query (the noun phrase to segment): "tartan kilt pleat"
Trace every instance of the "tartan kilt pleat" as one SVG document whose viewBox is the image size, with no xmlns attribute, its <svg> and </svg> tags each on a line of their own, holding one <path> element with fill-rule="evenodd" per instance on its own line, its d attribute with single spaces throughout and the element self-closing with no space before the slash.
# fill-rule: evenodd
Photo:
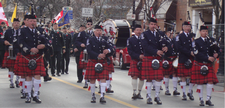
<svg viewBox="0 0 225 108">
<path fill-rule="evenodd" d="M 106 62 L 106 60 L 97 60 L 89 59 L 87 65 L 85 76 L 85 79 L 95 80 L 96 79 L 104 79 L 109 80 L 109 75 L 108 66 Z M 103 67 L 103 72 L 101 73 L 96 73 L 95 70 L 95 64 L 97 63 L 102 63 Z"/>
<path fill-rule="evenodd" d="M 163 73 L 162 62 L 160 62 L 160 66 L 158 70 L 154 70 L 151 65 L 152 65 L 152 60 L 157 59 L 159 60 L 161 58 L 159 57 L 145 56 L 143 59 L 142 65 L 141 76 L 142 79 L 153 80 L 157 80 L 155 79 L 162 80 L 163 80 Z"/>
<path fill-rule="evenodd" d="M 178 63 L 177 74 L 178 77 L 190 77 L 191 76 L 191 72 L 193 67 L 192 65 L 192 68 L 188 69 L 185 68 L 184 63 Z M 193 62 L 192 61 L 192 63 L 193 63 Z"/>
<path fill-rule="evenodd" d="M 16 57 L 16 59 L 14 67 L 14 74 L 17 75 L 18 75 L 19 69 L 19 65 L 18 67 L 20 57 L 22 57 L 20 53 L 18 53 Z"/>
<path fill-rule="evenodd" d="M 195 60 L 193 66 L 192 70 L 191 79 L 191 83 L 200 84 L 207 84 L 209 82 L 213 82 L 214 84 L 218 83 L 218 80 L 216 75 L 213 71 L 213 67 L 210 63 L 206 64 L 200 63 L 196 61 Z M 200 69 L 202 65 L 204 65 L 208 66 L 209 73 L 205 76 L 201 75 L 200 73 Z"/>
<path fill-rule="evenodd" d="M 128 74 L 129 76 L 133 77 L 134 76 L 138 76 L 136 77 L 141 78 L 141 70 L 140 72 L 137 68 L 137 63 L 140 61 L 135 60 L 131 60 L 130 63 L 130 68 Z"/>
<path fill-rule="evenodd" d="M 9 54 L 9 52 L 7 50 L 4 55 L 4 58 L 2 62 L 2 67 L 5 68 L 14 68 L 15 62 L 15 60 L 7 59 L 7 58 Z"/>
<path fill-rule="evenodd" d="M 30 55 L 24 56 L 29 59 L 33 59 L 40 58 L 36 61 L 37 65 L 37 66 L 35 70 L 30 70 L 28 67 L 28 62 L 30 61 L 26 60 L 23 56 L 22 58 L 22 54 L 21 57 L 19 59 L 18 70 L 17 74 L 20 76 L 32 76 L 37 75 L 46 76 L 45 67 L 44 68 L 44 63 L 42 55 L 38 54 L 34 55 Z M 38 57 L 42 56 L 41 57 L 41 58 Z"/>
<path fill-rule="evenodd" d="M 114 67 L 112 57 L 110 57 L 111 62 L 108 66 L 108 68 L 109 72 L 114 72 Z"/>
<path fill-rule="evenodd" d="M 82 61 L 83 57 L 83 51 L 81 51 L 80 56 L 78 68 L 81 69 L 86 69 L 87 65 L 87 63 Z"/>
</svg>

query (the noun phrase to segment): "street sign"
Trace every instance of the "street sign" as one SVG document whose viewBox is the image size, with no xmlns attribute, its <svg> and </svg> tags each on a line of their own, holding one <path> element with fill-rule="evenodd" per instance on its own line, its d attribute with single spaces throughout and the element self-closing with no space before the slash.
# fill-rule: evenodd
<svg viewBox="0 0 225 108">
<path fill-rule="evenodd" d="M 93 8 L 82 8 L 82 16 L 85 17 L 93 17 Z"/>
<path fill-rule="evenodd" d="M 134 14 L 127 14 L 127 20 L 135 20 L 136 15 Z"/>
<path fill-rule="evenodd" d="M 65 15 L 68 10 L 68 13 L 69 19 L 73 19 L 73 8 L 68 6 L 64 6 L 62 9 L 63 11 L 63 15 Z"/>
</svg>

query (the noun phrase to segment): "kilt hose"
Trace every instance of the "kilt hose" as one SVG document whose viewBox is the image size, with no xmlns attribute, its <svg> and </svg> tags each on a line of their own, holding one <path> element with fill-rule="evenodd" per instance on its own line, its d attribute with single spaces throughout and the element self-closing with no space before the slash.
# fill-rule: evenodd
<svg viewBox="0 0 225 108">
<path fill-rule="evenodd" d="M 163 67 L 163 75 L 165 76 L 166 75 L 170 75 L 177 74 L 177 69 L 173 67 L 172 63 L 174 62 L 172 60 L 168 60 L 169 64 L 169 68 L 168 69 L 164 69 Z M 170 58 L 176 59 L 177 56 L 171 56 Z"/>
<path fill-rule="evenodd" d="M 99 60 L 89 59 L 87 65 L 85 76 L 85 79 L 95 80 L 96 79 L 104 79 L 109 80 L 109 77 L 108 66 L 106 62 L 106 60 Z M 96 73 L 95 70 L 95 64 L 97 63 L 102 63 L 103 67 L 103 69 L 102 73 Z"/>
<path fill-rule="evenodd" d="M 111 62 L 108 66 L 108 71 L 110 72 L 114 72 L 114 67 L 112 57 L 110 57 Z"/>
<path fill-rule="evenodd" d="M 130 63 L 130 68 L 128 74 L 128 76 L 132 76 L 130 77 L 136 76 L 141 79 L 141 70 L 140 72 L 137 68 L 137 63 L 140 61 L 135 60 L 131 60 Z"/>
<path fill-rule="evenodd" d="M 44 68 L 44 63 L 42 55 L 38 54 L 34 55 L 26 55 L 25 57 L 29 59 L 29 60 L 31 59 L 35 59 L 39 58 L 40 59 L 36 60 L 37 66 L 35 70 L 32 70 L 28 68 L 28 63 L 30 62 L 21 55 L 20 59 L 19 57 L 19 61 L 18 68 L 19 66 L 17 74 L 20 76 L 32 76 L 37 75 L 46 76 L 45 67 Z"/>
<path fill-rule="evenodd" d="M 21 53 L 18 53 L 16 57 L 14 68 L 14 71 L 13 71 L 15 75 L 18 75 L 19 69 L 19 65 L 18 67 L 19 61 L 19 60 L 22 56 L 21 57 Z"/>
<path fill-rule="evenodd" d="M 178 63 L 177 74 L 178 77 L 190 77 L 191 75 L 192 69 L 193 67 L 189 69 L 186 69 L 184 65 L 184 63 Z M 192 62 L 193 62 L 193 61 L 192 60 Z"/>
<path fill-rule="evenodd" d="M 160 60 L 160 57 L 145 56 L 143 59 L 142 65 L 141 76 L 142 79 L 151 80 L 149 81 L 153 80 L 157 80 L 155 79 L 162 80 L 163 80 L 163 71 L 162 62 L 160 62 L 160 66 L 159 69 L 155 70 L 153 69 L 151 65 L 152 65 L 152 60 L 156 59 Z"/>
<path fill-rule="evenodd" d="M 5 51 L 4 58 L 2 63 L 2 67 L 5 68 L 14 68 L 15 62 L 15 60 L 7 59 L 8 55 L 9 57 L 9 52 L 7 51 Z"/>
<path fill-rule="evenodd" d="M 83 55 L 84 57 L 83 52 L 84 51 L 81 51 L 80 56 L 78 68 L 81 69 L 86 69 L 87 65 L 87 63 L 81 60 L 83 60 Z"/>
<path fill-rule="evenodd" d="M 193 66 L 192 70 L 191 79 L 191 83 L 198 84 L 207 84 L 209 82 L 213 82 L 214 84 L 218 83 L 218 80 L 216 75 L 213 71 L 213 67 L 211 63 L 207 63 L 207 64 L 200 63 L 196 61 L 195 60 Z M 209 73 L 205 76 L 201 75 L 200 70 L 201 66 L 202 66 L 204 65 L 208 66 L 208 69 Z"/>
</svg>

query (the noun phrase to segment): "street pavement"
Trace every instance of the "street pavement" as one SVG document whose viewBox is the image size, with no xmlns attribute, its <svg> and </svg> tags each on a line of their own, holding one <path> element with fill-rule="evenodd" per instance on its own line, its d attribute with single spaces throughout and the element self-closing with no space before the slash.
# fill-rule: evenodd
<svg viewBox="0 0 225 108">
<path fill-rule="evenodd" d="M 25 99 L 20 99 L 20 88 L 9 88 L 9 84 L 8 73 L 7 69 L 0 69 L 0 108 L 93 108 L 91 107 L 100 108 L 146 108 L 150 107 L 151 108 L 199 108 L 199 101 L 198 94 L 194 91 L 196 91 L 196 84 L 193 90 L 195 99 L 194 101 L 188 100 L 183 102 L 181 96 L 168 96 L 164 95 L 165 91 L 164 85 L 162 85 L 164 89 L 160 92 L 160 97 L 162 101 L 162 105 L 157 105 L 155 102 L 151 105 L 146 104 L 146 90 L 144 85 L 142 93 L 143 100 L 131 100 L 133 89 L 132 91 L 131 79 L 128 75 L 128 70 L 121 70 L 117 67 L 115 67 L 115 73 L 113 73 L 112 90 L 114 90 L 114 94 L 106 94 L 105 96 L 107 103 L 105 104 L 99 104 L 100 95 L 97 93 L 100 88 L 96 88 L 96 92 L 97 102 L 95 103 L 90 103 L 91 97 L 91 92 L 86 89 L 83 89 L 84 81 L 81 83 L 77 83 L 75 58 L 71 56 L 69 70 L 69 75 L 65 74 L 60 77 L 53 77 L 52 81 L 48 82 L 42 82 L 40 90 L 41 91 L 40 96 L 42 103 L 38 104 L 33 101 L 30 103 L 24 103 Z M 223 87 L 214 85 L 214 91 L 212 94 L 212 101 L 215 106 L 210 108 L 224 108 L 224 96 Z M 203 91 L 204 101 L 206 98 L 206 86 L 204 86 L 204 93 Z M 172 93 L 173 89 L 172 84 L 172 80 L 170 80 L 170 92 Z M 154 98 L 155 92 L 151 92 L 153 100 Z M 179 85 L 177 90 L 182 93 Z M 96 86 L 98 86 L 98 82 L 96 82 Z M 186 90 L 188 92 L 188 86 Z"/>
</svg>

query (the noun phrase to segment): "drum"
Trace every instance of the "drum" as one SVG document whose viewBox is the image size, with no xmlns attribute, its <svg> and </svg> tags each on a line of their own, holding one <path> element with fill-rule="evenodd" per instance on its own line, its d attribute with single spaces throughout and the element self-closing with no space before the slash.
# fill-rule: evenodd
<svg viewBox="0 0 225 108">
<path fill-rule="evenodd" d="M 128 21 L 124 19 L 125 20 L 116 20 L 108 19 L 110 20 L 106 20 L 103 24 L 103 31 L 104 31 L 106 36 L 108 36 L 111 42 L 118 48 L 123 48 L 127 46 L 127 39 L 132 36 L 132 30 L 130 25 Z"/>
</svg>

